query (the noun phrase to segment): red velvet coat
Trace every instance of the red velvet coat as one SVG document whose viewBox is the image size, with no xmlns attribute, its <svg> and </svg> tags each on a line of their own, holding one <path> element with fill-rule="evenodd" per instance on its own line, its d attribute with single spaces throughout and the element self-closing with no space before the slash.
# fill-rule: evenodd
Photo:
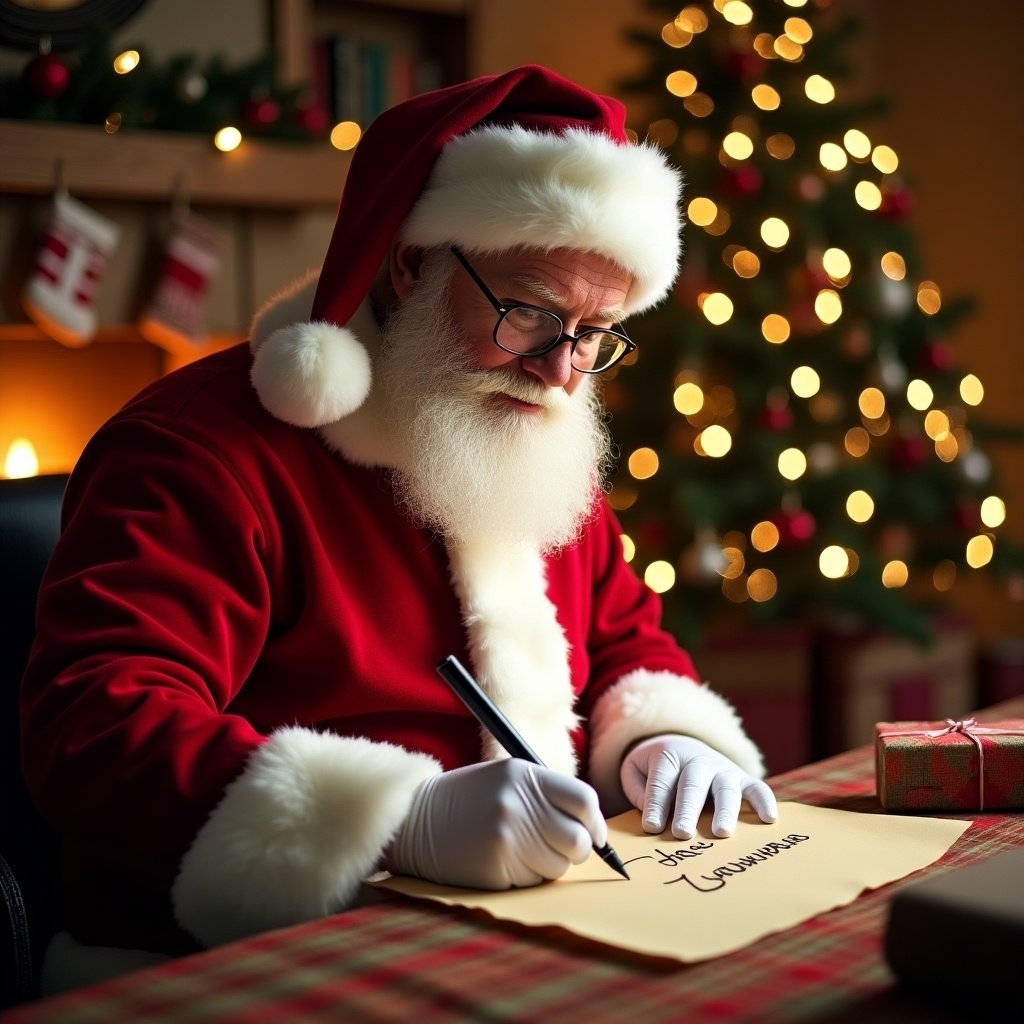
<svg viewBox="0 0 1024 1024">
<path fill-rule="evenodd" d="M 466 621 L 474 581 L 462 579 L 442 540 L 412 525 L 394 502 L 387 468 L 356 464 L 329 448 L 317 432 L 289 426 L 266 413 L 250 383 L 250 353 L 241 346 L 187 367 L 149 387 L 99 431 L 75 469 L 65 498 L 64 531 L 41 588 L 37 640 L 23 687 L 25 771 L 40 805 L 66 840 L 68 928 L 80 942 L 176 952 L 335 910 L 349 902 L 404 815 L 413 789 L 428 774 L 491 756 L 475 723 L 433 670 L 450 652 L 484 670 Z M 546 700 L 563 701 L 554 678 L 567 670 L 572 693 L 563 712 L 582 773 L 593 780 L 610 814 L 623 809 L 616 764 L 627 742 L 668 728 L 699 735 L 756 773 L 761 763 L 730 707 L 695 679 L 691 661 L 659 627 L 659 605 L 622 558 L 618 524 L 604 504 L 578 545 L 536 565 L 565 643 L 512 688 L 524 695 L 516 724 L 555 762 L 572 770 L 572 757 L 534 728 Z M 485 582 L 512 609 L 533 599 L 514 577 Z M 532 658 L 531 630 L 503 641 L 483 622 L 483 640 Z"/>
</svg>

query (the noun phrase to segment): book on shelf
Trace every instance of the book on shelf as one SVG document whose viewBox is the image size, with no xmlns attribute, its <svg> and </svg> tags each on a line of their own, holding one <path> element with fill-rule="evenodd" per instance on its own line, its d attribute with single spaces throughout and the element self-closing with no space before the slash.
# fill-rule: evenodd
<svg viewBox="0 0 1024 1024">
<path fill-rule="evenodd" d="M 336 121 L 353 120 L 364 128 L 385 109 L 422 92 L 437 88 L 443 84 L 440 63 L 433 58 L 415 53 L 406 48 L 358 39 L 348 35 L 340 34 L 317 40 L 312 44 L 311 67 L 311 84 L 318 104 Z"/>
</svg>

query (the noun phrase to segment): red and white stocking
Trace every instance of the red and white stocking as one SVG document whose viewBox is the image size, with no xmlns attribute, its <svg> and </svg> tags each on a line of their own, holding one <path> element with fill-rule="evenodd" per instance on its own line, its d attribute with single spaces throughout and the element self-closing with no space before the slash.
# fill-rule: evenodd
<svg viewBox="0 0 1024 1024">
<path fill-rule="evenodd" d="M 199 353 L 207 334 L 205 323 L 205 302 L 208 286 L 219 268 L 223 237 L 218 228 L 193 214 L 189 213 L 176 217 L 172 233 L 165 250 L 156 288 L 138 323 L 139 331 L 146 340 L 180 356 L 190 357 Z"/>
<path fill-rule="evenodd" d="M 96 332 L 98 321 L 94 300 L 109 256 L 117 243 L 120 232 L 119 226 L 63 191 L 55 194 L 53 218 L 37 256 L 35 265 L 22 294 L 22 304 L 27 314 L 49 336 L 70 347 L 79 347 L 91 341 Z"/>
</svg>

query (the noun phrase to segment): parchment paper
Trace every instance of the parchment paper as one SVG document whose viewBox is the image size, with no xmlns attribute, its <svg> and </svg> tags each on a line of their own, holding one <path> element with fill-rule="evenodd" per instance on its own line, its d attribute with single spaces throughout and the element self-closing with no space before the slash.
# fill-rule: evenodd
<svg viewBox="0 0 1024 1024">
<path fill-rule="evenodd" d="M 485 911 L 496 917 L 526 925 L 560 927 L 601 942 L 643 954 L 693 962 L 725 954 L 826 911 L 852 902 L 861 892 L 899 879 L 936 861 L 970 825 L 970 821 L 848 812 L 782 801 L 777 824 L 765 825 L 751 812 L 744 812 L 733 836 L 723 840 L 711 836 L 709 810 L 700 818 L 697 836 L 688 841 L 643 833 L 639 812 L 632 810 L 609 821 L 609 842 L 623 860 L 632 879 L 624 880 L 595 855 L 558 880 L 535 887 L 497 892 L 452 888 L 410 878 L 391 877 L 375 884 L 412 896 Z"/>
</svg>

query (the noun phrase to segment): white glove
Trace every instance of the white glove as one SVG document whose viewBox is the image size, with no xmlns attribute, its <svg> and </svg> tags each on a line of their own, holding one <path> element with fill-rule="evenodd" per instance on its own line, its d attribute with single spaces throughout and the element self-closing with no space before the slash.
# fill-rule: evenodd
<svg viewBox="0 0 1024 1024">
<path fill-rule="evenodd" d="M 763 823 L 777 820 L 777 807 L 774 794 L 767 784 L 748 774 L 722 754 L 696 738 L 666 733 L 639 743 L 628 753 L 620 769 L 620 780 L 627 798 L 642 812 L 644 830 L 657 835 L 665 830 L 671 812 L 671 834 L 680 840 L 694 837 L 698 818 L 709 795 L 713 797 L 715 809 L 712 822 L 712 833 L 717 837 L 729 837 L 735 830 L 742 800 L 746 799 Z"/>
<path fill-rule="evenodd" d="M 393 873 L 410 875 L 444 884 L 490 890 L 530 886 L 563 875 L 573 863 L 581 863 L 592 853 L 592 846 L 607 843 L 607 827 L 594 789 L 578 779 L 515 757 L 467 766 L 430 777 L 417 788 L 410 809 L 393 842 L 384 866 Z"/>
</svg>

